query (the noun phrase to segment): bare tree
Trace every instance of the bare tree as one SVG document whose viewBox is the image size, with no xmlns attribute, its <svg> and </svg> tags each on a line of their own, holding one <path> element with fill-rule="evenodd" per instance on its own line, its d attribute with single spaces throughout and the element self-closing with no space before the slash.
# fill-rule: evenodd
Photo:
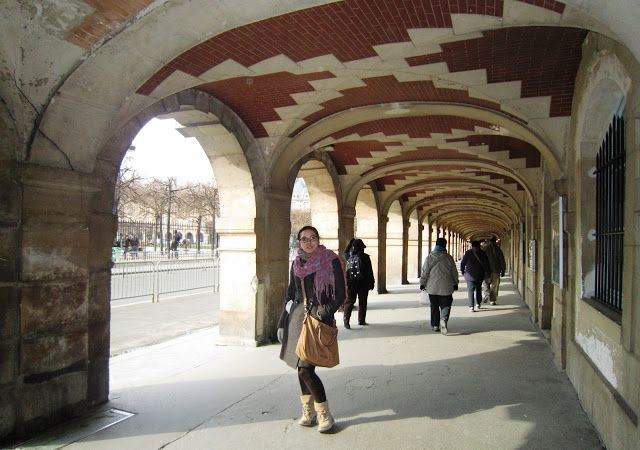
<svg viewBox="0 0 640 450">
<path fill-rule="evenodd" d="M 140 182 L 141 178 L 134 169 L 127 166 L 124 161 L 119 171 L 115 189 L 114 200 L 114 205 L 113 212 L 120 219 L 129 218 L 126 213 L 131 209 L 127 207 L 137 204 L 138 200 Z"/>
<path fill-rule="evenodd" d="M 162 227 L 162 220 L 165 213 L 168 209 L 169 201 L 169 182 L 160 180 L 154 178 L 148 182 L 140 184 L 138 201 L 140 205 L 144 207 L 147 211 L 153 215 L 156 225 L 155 235 L 160 237 L 160 248 L 164 250 L 164 235 Z M 154 250 L 156 247 L 156 242 L 154 238 Z"/>
<path fill-rule="evenodd" d="M 189 212 L 196 221 L 197 226 L 196 239 L 196 246 L 198 253 L 200 250 L 200 238 L 203 219 L 210 217 L 212 221 L 213 237 L 213 242 L 212 249 L 215 245 L 216 233 L 216 217 L 219 216 L 219 198 L 218 189 L 212 184 L 199 183 L 191 186 L 188 192 L 188 198 Z"/>
</svg>

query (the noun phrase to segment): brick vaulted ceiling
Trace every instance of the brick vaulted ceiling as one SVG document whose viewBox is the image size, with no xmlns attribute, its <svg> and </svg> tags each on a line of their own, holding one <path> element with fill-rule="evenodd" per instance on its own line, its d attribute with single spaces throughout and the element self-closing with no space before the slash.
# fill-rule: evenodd
<svg viewBox="0 0 640 450">
<path fill-rule="evenodd" d="M 176 80 L 192 80 L 189 86 L 210 93 L 234 110 L 257 139 L 292 139 L 328 118 L 356 108 L 386 104 L 432 104 L 460 106 L 493 113 L 486 120 L 464 117 L 453 110 L 450 114 L 392 117 L 365 121 L 325 135 L 314 143 L 314 148 L 327 151 L 340 176 L 361 176 L 383 193 L 402 190 L 401 200 L 428 211 L 430 196 L 446 191 L 478 199 L 478 193 L 490 194 L 492 185 L 500 187 L 500 195 L 521 195 L 526 183 L 537 184 L 544 159 L 538 149 L 512 130 L 489 119 L 498 115 L 531 130 L 538 136 L 546 136 L 551 146 L 562 146 L 556 137 L 566 134 L 576 75 L 587 30 L 557 26 L 566 10 L 563 2 L 544 0 L 345 0 L 305 9 L 247 24 L 207 39 L 176 56 L 138 88 L 138 94 L 160 98 Z M 535 15 L 535 26 L 518 24 L 510 27 L 507 15 Z M 81 45 L 91 23 L 81 24 L 67 39 Z M 429 189 L 428 180 L 442 180 L 444 174 L 450 174 L 451 185 L 439 182 L 437 188 Z M 460 190 L 455 182 L 462 178 L 478 186 Z M 137 7 L 144 8 L 148 2 L 141 1 Z M 406 192 L 407 186 L 415 186 L 415 190 Z"/>
</svg>

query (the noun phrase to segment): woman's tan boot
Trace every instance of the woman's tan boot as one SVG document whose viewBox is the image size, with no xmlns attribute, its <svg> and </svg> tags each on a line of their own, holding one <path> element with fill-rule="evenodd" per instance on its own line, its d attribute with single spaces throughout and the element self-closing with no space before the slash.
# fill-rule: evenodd
<svg viewBox="0 0 640 450">
<path fill-rule="evenodd" d="M 314 402 L 315 410 L 317 412 L 318 424 L 318 431 L 322 433 L 331 430 L 335 422 L 329 410 L 328 402 L 326 401 L 321 403 Z"/>
<path fill-rule="evenodd" d="M 299 421 L 299 425 L 304 426 L 312 426 L 315 424 L 317 415 L 313 407 L 313 399 L 311 395 L 301 395 L 300 398 L 302 405 L 302 416 Z"/>
</svg>

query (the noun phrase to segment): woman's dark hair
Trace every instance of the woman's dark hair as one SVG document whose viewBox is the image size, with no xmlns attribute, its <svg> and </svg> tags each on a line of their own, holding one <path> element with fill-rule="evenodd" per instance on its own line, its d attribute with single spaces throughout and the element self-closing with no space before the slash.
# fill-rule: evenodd
<svg viewBox="0 0 640 450">
<path fill-rule="evenodd" d="M 471 241 L 471 246 L 474 247 L 480 247 L 480 241 L 476 240 L 472 240 L 474 241 Z"/>
<path fill-rule="evenodd" d="M 320 237 L 320 236 L 317 229 L 315 227 L 308 225 L 303 227 L 298 231 L 297 236 L 298 241 L 303 231 L 310 230 L 314 232 L 318 238 L 319 241 Z"/>
<path fill-rule="evenodd" d="M 444 238 L 441 237 L 436 239 L 436 245 L 443 247 L 446 247 L 447 243 L 447 240 Z"/>
</svg>

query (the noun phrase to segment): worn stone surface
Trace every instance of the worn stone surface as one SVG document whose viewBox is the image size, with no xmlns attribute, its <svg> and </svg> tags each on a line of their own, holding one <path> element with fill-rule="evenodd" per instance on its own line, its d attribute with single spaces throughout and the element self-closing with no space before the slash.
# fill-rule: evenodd
<svg viewBox="0 0 640 450">
<path fill-rule="evenodd" d="M 86 371 L 79 371 L 74 373 L 64 374 L 55 378 L 42 383 L 26 384 L 21 385 L 18 391 L 20 399 L 17 414 L 19 420 L 23 423 L 27 423 L 35 419 L 60 415 L 60 411 L 68 411 L 74 409 L 75 405 L 83 404 L 86 398 L 87 382 L 87 376 Z"/>
<path fill-rule="evenodd" d="M 95 323 L 108 322 L 110 317 L 110 310 L 111 306 L 110 299 L 110 282 L 111 276 L 110 271 L 91 272 L 89 279 L 88 304 L 88 317 L 89 323 Z"/>
<path fill-rule="evenodd" d="M 16 260 L 16 255 L 18 247 L 18 229 L 17 225 L 11 224 L 4 226 L 0 223 L 0 242 L 4 243 L 0 247 L 0 282 L 14 281 L 17 275 Z"/>
<path fill-rule="evenodd" d="M 0 286 L 0 339 L 11 338 L 19 336 L 20 321 L 19 319 L 18 292 L 17 288 L 10 286 Z"/>
<path fill-rule="evenodd" d="M 12 383 L 15 380 L 17 372 L 18 350 L 18 340 L 14 338 L 12 339 L 4 339 L 0 340 L 0 385 Z"/>
<path fill-rule="evenodd" d="M 45 332 L 63 333 L 67 330 L 83 329 L 86 325 L 87 319 L 87 289 L 86 282 L 76 282 L 37 284 L 25 286 L 22 290 L 21 317 L 21 332 L 27 337 Z"/>
<path fill-rule="evenodd" d="M 89 327 L 91 332 L 88 341 L 88 357 L 90 361 L 97 359 L 109 357 L 110 327 L 109 321 L 91 321 Z"/>
<path fill-rule="evenodd" d="M 33 338 L 23 340 L 21 347 L 21 359 L 20 366 L 22 376 L 33 375 L 37 376 L 42 375 L 46 376 L 51 373 L 63 370 L 68 370 L 69 367 L 74 367 L 83 361 L 87 361 L 87 335 L 88 331 L 86 328 L 76 332 L 65 334 L 37 336 Z"/>
<path fill-rule="evenodd" d="M 12 432 L 15 424 L 16 418 L 14 391 L 13 385 L 4 386 L 0 385 L 0 436 L 6 436 Z"/>
</svg>

